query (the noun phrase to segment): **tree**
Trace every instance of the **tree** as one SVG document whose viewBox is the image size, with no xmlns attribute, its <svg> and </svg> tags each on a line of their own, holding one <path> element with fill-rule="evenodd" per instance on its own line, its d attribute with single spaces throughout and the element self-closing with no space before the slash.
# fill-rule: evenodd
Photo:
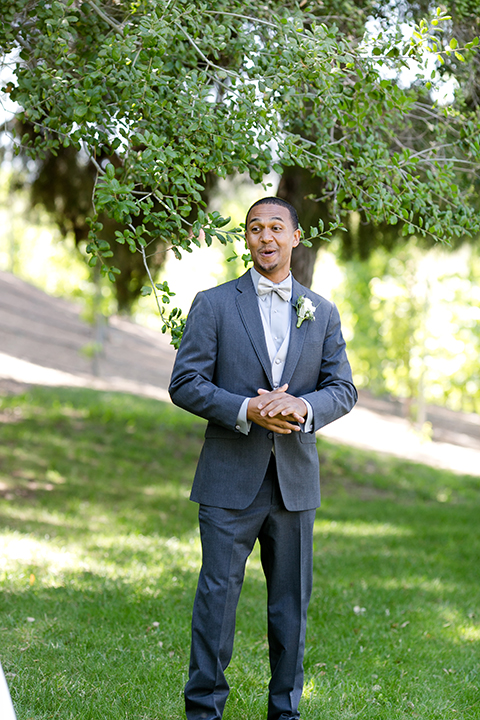
<svg viewBox="0 0 480 720">
<path fill-rule="evenodd" d="M 53 0 L 49 3 L 16 0 L 5 7 L 0 43 L 6 53 L 19 52 L 14 79 L 5 89 L 22 108 L 22 116 L 35 130 L 15 140 L 33 158 L 72 147 L 83 151 L 96 168 L 88 249 L 91 264 L 101 263 L 103 272 L 113 281 L 120 270 L 109 263 L 113 253 L 99 216 L 103 212 L 122 227 L 114 232 L 116 241 L 141 257 L 167 327 L 172 327 L 175 343 L 181 334 L 180 309 L 164 315 L 170 292 L 166 284 L 156 285 L 148 261 L 161 241 L 179 257 L 203 236 L 209 245 L 215 237 L 225 244 L 233 233 L 224 231 L 227 221 L 217 213 L 206 213 L 203 194 L 209 177 L 248 172 L 256 183 L 272 168 L 297 167 L 321 179 L 321 200 L 328 200 L 333 210 L 330 225 L 307 228 L 306 241 L 333 233 L 353 209 L 369 222 L 402 223 L 404 234 L 415 232 L 437 239 L 477 231 L 478 220 L 469 201 L 469 192 L 458 185 L 458 166 L 473 177 L 479 158 L 478 125 L 475 117 L 431 110 L 426 88 L 422 99 L 382 76 L 382 67 L 405 64 L 412 57 L 424 62 L 425 47 L 435 40 L 439 54 L 447 53 L 438 31 L 447 20 L 440 11 L 417 27 L 417 36 L 406 42 L 385 35 L 360 45 L 294 4 L 218 1 L 213 10 L 208 2 L 172 0 L 161 5 L 151 0 L 135 3 L 82 0 Z M 435 142 L 419 149 L 392 142 L 398 134 L 399 120 L 420 113 L 424 127 L 435 117 Z M 445 136 L 456 138 L 445 150 Z M 474 49 L 474 40 L 462 52 Z"/>
<path fill-rule="evenodd" d="M 480 61 L 478 54 L 472 55 L 468 63 L 463 62 L 464 58 L 458 51 L 459 44 L 463 46 L 473 42 L 480 26 L 477 3 L 472 0 L 465 0 L 461 2 L 447 2 L 447 10 L 450 14 L 446 28 L 451 37 L 444 53 L 438 57 L 436 73 L 441 82 L 448 82 L 455 78 L 457 86 L 455 93 L 454 106 L 448 109 L 451 114 L 459 113 L 462 118 L 466 106 L 474 118 L 477 114 L 479 105 Z M 418 97 L 412 106 L 412 112 L 397 116 L 398 127 L 391 135 L 392 151 L 401 144 L 414 152 L 424 152 L 427 147 L 437 145 L 438 135 L 445 131 L 444 120 L 437 108 L 425 106 L 425 90 L 432 90 L 432 84 L 422 76 L 413 79 L 409 93 Z M 345 261 L 354 258 L 366 261 L 373 250 L 379 246 L 391 252 L 405 241 L 402 224 L 391 225 L 386 219 L 370 221 L 360 212 L 344 219 L 344 232 L 338 235 L 340 253 Z M 312 225 L 320 219 L 326 224 L 333 219 L 336 211 L 328 197 L 322 199 L 324 180 L 293 166 L 284 169 L 277 195 L 300 207 Z M 407 1 L 389 6 L 385 14 L 378 8 L 365 8 L 382 27 L 384 32 L 390 32 L 402 23 L 420 21 L 422 16 L 429 11 L 429 3 L 422 0 Z M 294 275 L 307 285 L 311 283 L 317 253 L 321 243 L 315 242 L 310 246 L 299 246 L 295 251 L 292 264 Z M 343 32 L 348 33 L 353 27 L 361 37 L 367 14 L 357 7 L 357 11 L 335 16 Z M 470 202 L 478 207 L 478 184 L 471 172 L 463 174 L 460 170 L 456 184 L 463 184 L 470 192 Z M 457 144 L 458 135 L 453 127 L 442 140 L 451 148 Z M 450 244 L 457 244 L 467 239 L 465 234 L 459 238 L 451 237 L 445 240 Z M 430 43 L 432 50 L 439 49 L 438 40 L 431 39 Z M 333 12 L 336 0 L 332 0 L 327 4 Z M 428 248 L 428 238 L 424 244 Z"/>
<path fill-rule="evenodd" d="M 368 259 L 363 261 L 352 259 L 342 264 L 344 279 L 335 292 L 348 341 L 355 382 L 358 387 L 366 387 L 376 394 L 389 394 L 403 398 L 405 413 L 421 427 L 425 421 L 425 402 L 476 413 L 480 408 L 480 379 L 477 372 L 480 335 L 479 329 L 480 311 L 480 255 L 478 246 L 466 243 L 454 252 L 441 247 L 420 248 L 417 238 L 413 237 L 390 253 L 380 246 L 372 251 Z"/>
<path fill-rule="evenodd" d="M 97 176 L 97 169 L 94 163 L 80 151 L 70 145 L 66 147 L 61 146 L 53 153 L 49 151 L 36 161 L 33 171 L 18 173 L 15 177 L 14 187 L 29 191 L 30 204 L 34 207 L 39 204 L 45 207 L 63 234 L 72 233 L 77 247 L 81 248 L 88 239 L 90 229 L 89 222 L 93 212 L 92 203 L 92 196 Z M 117 267 L 120 271 L 114 286 L 118 312 L 127 314 L 140 293 L 148 279 L 141 254 L 130 252 L 129 247 L 115 242 L 115 232 L 123 231 L 123 225 L 103 212 L 98 214 L 98 219 L 102 226 L 102 238 L 110 244 L 112 255 L 108 264 Z M 155 252 L 150 263 L 153 276 L 159 270 L 165 260 L 165 246 L 160 238 L 155 245 Z M 27 123 L 22 123 L 22 137 L 27 133 L 34 135 L 33 127 Z M 132 224 L 136 227 L 141 223 L 142 217 L 132 217 Z M 23 160 L 27 170 L 31 162 L 24 154 Z M 115 155 L 105 159 L 118 163 Z"/>
</svg>

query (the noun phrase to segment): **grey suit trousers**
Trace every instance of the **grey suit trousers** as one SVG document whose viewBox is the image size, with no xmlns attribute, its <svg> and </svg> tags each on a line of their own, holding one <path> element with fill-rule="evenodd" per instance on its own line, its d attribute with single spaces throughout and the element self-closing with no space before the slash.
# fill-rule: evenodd
<svg viewBox="0 0 480 720">
<path fill-rule="evenodd" d="M 269 687 L 268 720 L 298 717 L 298 708 L 303 686 L 303 671 L 307 610 L 312 588 L 313 532 L 315 510 L 287 511 L 284 506 L 278 484 L 273 454 L 264 481 L 253 503 L 243 511 L 200 505 L 199 518 L 203 556 L 192 618 L 192 638 L 189 680 L 185 689 L 186 712 L 188 720 L 220 720 L 229 691 L 225 671 L 231 659 L 234 639 L 236 610 L 243 582 L 246 562 L 258 537 L 260 544 L 262 565 L 266 579 L 268 598 L 268 635 L 271 676 Z"/>
</svg>

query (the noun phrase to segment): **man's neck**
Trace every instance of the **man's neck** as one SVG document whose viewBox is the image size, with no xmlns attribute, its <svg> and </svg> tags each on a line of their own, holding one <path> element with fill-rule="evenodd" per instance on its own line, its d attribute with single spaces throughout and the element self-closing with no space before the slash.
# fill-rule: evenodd
<svg viewBox="0 0 480 720">
<path fill-rule="evenodd" d="M 251 270 L 259 276 L 263 277 L 269 280 L 274 284 L 279 284 L 291 276 L 290 271 L 285 275 L 276 276 L 262 272 L 256 268 L 252 267 Z"/>
</svg>

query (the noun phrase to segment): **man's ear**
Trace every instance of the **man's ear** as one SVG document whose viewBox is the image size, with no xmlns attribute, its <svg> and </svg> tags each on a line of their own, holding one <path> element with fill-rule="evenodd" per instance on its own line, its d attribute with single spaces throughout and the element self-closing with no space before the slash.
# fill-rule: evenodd
<svg viewBox="0 0 480 720">
<path fill-rule="evenodd" d="M 293 247 L 297 247 L 299 245 L 301 237 L 301 233 L 300 229 L 296 229 L 298 230 L 294 231 Z"/>
</svg>

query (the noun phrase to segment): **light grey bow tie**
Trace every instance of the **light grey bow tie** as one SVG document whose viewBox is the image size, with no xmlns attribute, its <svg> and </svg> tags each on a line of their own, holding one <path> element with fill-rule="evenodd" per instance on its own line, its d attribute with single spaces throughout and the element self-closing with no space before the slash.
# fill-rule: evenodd
<svg viewBox="0 0 480 720">
<path fill-rule="evenodd" d="M 291 297 L 291 289 L 292 285 L 290 276 L 279 284 L 275 284 L 267 278 L 261 277 L 258 283 L 257 292 L 258 296 L 261 297 L 269 294 L 275 291 L 281 299 L 288 302 Z"/>
</svg>

